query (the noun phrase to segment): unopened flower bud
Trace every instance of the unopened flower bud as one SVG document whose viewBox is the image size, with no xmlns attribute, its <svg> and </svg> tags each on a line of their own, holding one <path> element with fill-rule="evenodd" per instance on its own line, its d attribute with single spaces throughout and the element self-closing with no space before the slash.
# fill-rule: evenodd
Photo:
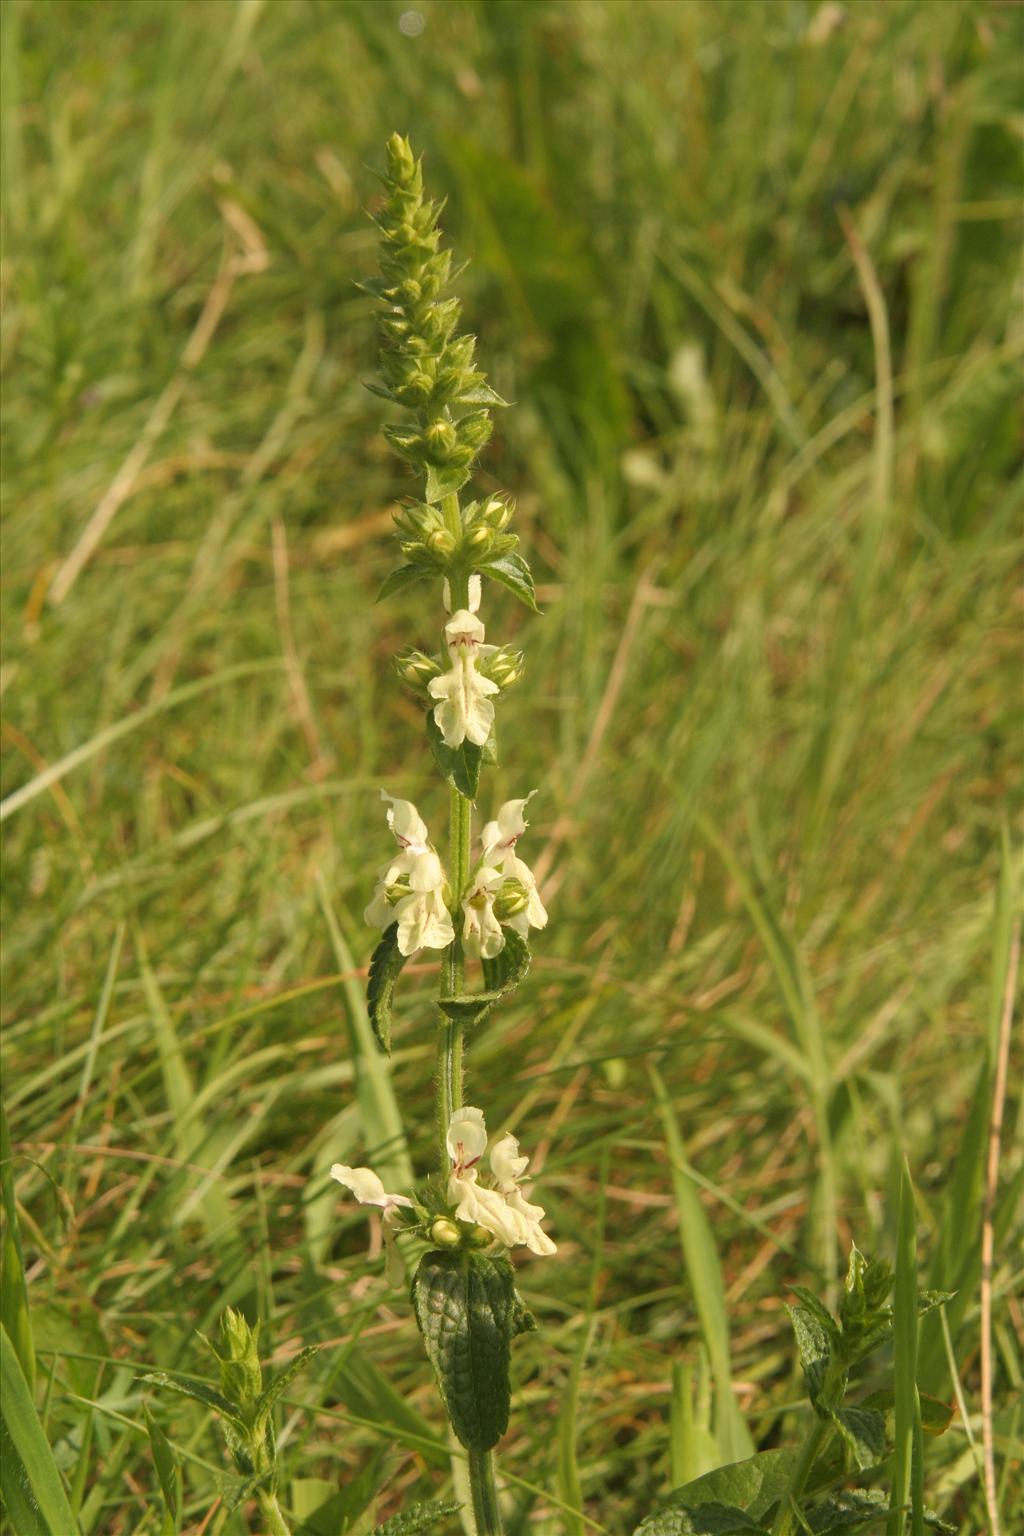
<svg viewBox="0 0 1024 1536">
<path fill-rule="evenodd" d="M 461 1246 L 461 1231 L 455 1222 L 447 1218 L 442 1217 L 435 1220 L 431 1226 L 430 1233 L 431 1241 L 444 1248 L 455 1248 Z"/>
<path fill-rule="evenodd" d="M 425 429 L 424 437 L 431 452 L 435 455 L 447 455 L 456 444 L 458 440 L 455 424 L 441 418 L 434 421 Z"/>
<path fill-rule="evenodd" d="M 409 647 L 395 656 L 395 666 L 400 680 L 418 694 L 427 699 L 429 682 L 435 677 L 441 675 L 442 669 L 437 661 L 416 648 Z"/>
<path fill-rule="evenodd" d="M 480 1225 L 475 1225 L 466 1236 L 469 1247 L 476 1249 L 482 1249 L 490 1246 L 494 1241 L 494 1234 L 486 1228 Z"/>
<path fill-rule="evenodd" d="M 522 679 L 525 662 L 524 654 L 520 651 L 515 651 L 502 647 L 498 652 L 481 662 L 480 670 L 503 690 L 513 687 Z"/>
<path fill-rule="evenodd" d="M 434 553 L 447 556 L 453 553 L 455 548 L 455 538 L 447 528 L 441 528 L 430 533 L 426 541 L 427 547 Z"/>
<path fill-rule="evenodd" d="M 494 912 L 500 923 L 525 910 L 529 903 L 529 893 L 520 879 L 508 878 L 503 883 L 494 903 Z"/>
<path fill-rule="evenodd" d="M 210 1341 L 206 1341 L 219 1362 L 222 1394 L 228 1399 L 243 1406 L 248 1406 L 255 1402 L 262 1390 L 262 1375 L 258 1351 L 259 1325 L 252 1329 L 241 1313 L 229 1307 L 221 1318 L 219 1349 Z"/>
<path fill-rule="evenodd" d="M 465 543 L 468 548 L 478 551 L 490 544 L 491 534 L 489 528 L 478 526 L 470 531 L 466 536 Z"/>
<path fill-rule="evenodd" d="M 503 530 L 508 524 L 511 519 L 514 509 L 514 502 L 500 497 L 490 497 L 485 505 L 481 514 L 483 519 L 489 527 L 497 531 Z"/>
</svg>

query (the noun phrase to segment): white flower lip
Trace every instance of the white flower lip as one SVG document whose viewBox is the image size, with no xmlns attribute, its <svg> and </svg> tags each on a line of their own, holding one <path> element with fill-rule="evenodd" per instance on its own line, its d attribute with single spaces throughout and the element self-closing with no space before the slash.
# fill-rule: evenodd
<svg viewBox="0 0 1024 1536">
<path fill-rule="evenodd" d="M 364 1167 L 352 1167 L 335 1163 L 330 1170 L 330 1176 L 350 1190 L 360 1204 L 377 1206 L 387 1211 L 399 1207 L 413 1207 L 415 1201 L 405 1196 L 386 1192 L 379 1176 L 371 1169 Z"/>
<path fill-rule="evenodd" d="M 445 872 L 440 859 L 429 843 L 428 828 L 411 802 L 394 798 L 381 789 L 381 797 L 390 804 L 387 813 L 388 823 L 399 844 L 400 851 L 380 873 L 373 897 L 364 912 L 365 921 L 371 926 L 383 930 L 396 921 L 398 925 L 397 943 L 401 953 L 408 957 L 421 948 L 445 949 L 455 940 L 455 930 L 444 898 Z M 405 881 L 390 895 L 400 898 L 395 901 L 389 900 L 389 891 L 400 881 Z"/>
<path fill-rule="evenodd" d="M 478 1183 L 478 1165 L 486 1149 L 487 1135 L 482 1110 L 466 1105 L 453 1114 L 447 1135 L 447 1145 L 452 1164 L 447 1191 L 449 1200 L 456 1205 L 455 1218 L 483 1227 L 508 1246 L 524 1245 L 540 1256 L 556 1252 L 556 1246 L 539 1225 L 545 1215 L 543 1208 L 525 1201 L 517 1182 L 527 1167 L 528 1159 L 519 1154 L 517 1138 L 508 1133 L 497 1142 L 490 1155 L 490 1165 L 498 1184 L 498 1189 L 485 1188 Z"/>
</svg>

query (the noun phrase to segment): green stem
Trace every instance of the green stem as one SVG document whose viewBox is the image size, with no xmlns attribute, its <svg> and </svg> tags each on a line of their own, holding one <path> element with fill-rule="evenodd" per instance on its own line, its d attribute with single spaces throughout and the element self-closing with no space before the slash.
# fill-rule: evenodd
<svg viewBox="0 0 1024 1536">
<path fill-rule="evenodd" d="M 285 1521 L 275 1494 L 263 1492 L 258 1495 L 259 1508 L 264 1522 L 265 1536 L 291 1536 L 288 1525 Z"/>
<path fill-rule="evenodd" d="M 780 1502 L 770 1536 L 791 1536 L 797 1527 L 794 1507 L 799 1499 L 812 1469 L 832 1428 L 828 1422 L 816 1417 L 815 1426 L 805 1441 L 793 1470 L 786 1490 Z"/>
<path fill-rule="evenodd" d="M 495 1482 L 492 1453 L 488 1450 L 469 1450 L 468 1457 L 473 1509 L 477 1536 L 501 1536 L 502 1526 Z"/>
<path fill-rule="evenodd" d="M 455 941 L 445 953 L 442 961 L 440 997 L 455 997 L 464 990 L 465 964 L 458 928 L 462 897 L 469 879 L 470 846 L 472 831 L 472 802 L 452 787 L 450 794 L 450 835 L 448 868 L 452 891 L 452 908 L 457 931 Z M 463 1027 L 441 1014 L 438 1021 L 436 1052 L 436 1097 L 435 1101 L 440 1171 L 444 1177 L 450 1168 L 446 1140 L 452 1113 L 462 1105 Z M 468 604 L 468 578 L 463 572 L 452 572 L 449 579 L 453 611 Z M 446 525 L 457 539 L 462 536 L 458 494 L 444 498 L 442 510 Z"/>
</svg>

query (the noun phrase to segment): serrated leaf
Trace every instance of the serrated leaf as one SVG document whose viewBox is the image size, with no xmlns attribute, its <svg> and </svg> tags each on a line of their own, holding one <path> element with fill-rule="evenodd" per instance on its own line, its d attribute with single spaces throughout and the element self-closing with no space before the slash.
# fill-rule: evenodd
<svg viewBox="0 0 1024 1536">
<path fill-rule="evenodd" d="M 865 1471 L 879 1464 L 887 1455 L 884 1415 L 876 1410 L 862 1407 L 836 1408 L 831 1416 L 852 1456 L 858 1470 Z"/>
<path fill-rule="evenodd" d="M 257 1436 L 261 1435 L 272 1408 L 291 1382 L 299 1373 L 320 1351 L 320 1345 L 312 1345 L 304 1348 L 285 1365 L 257 1400 L 254 1412 L 254 1430 Z"/>
<path fill-rule="evenodd" d="M 839 1335 L 839 1330 L 834 1319 L 820 1299 L 811 1291 L 807 1288 L 799 1285 L 791 1285 L 789 1288 L 805 1308 L 814 1315 L 830 1339 L 834 1341 Z"/>
<path fill-rule="evenodd" d="M 844 1532 L 857 1530 L 886 1518 L 888 1508 L 888 1498 L 883 1490 L 847 1490 L 831 1495 L 809 1512 L 806 1517 L 815 1536 L 840 1536 Z"/>
<path fill-rule="evenodd" d="M 217 1391 L 204 1383 L 196 1381 L 183 1381 L 173 1378 L 164 1372 L 151 1372 L 141 1377 L 142 1382 L 168 1389 L 180 1395 L 191 1399 L 217 1411 L 227 1423 L 231 1424 L 243 1434 L 247 1434 L 247 1429 L 237 1408 Z"/>
<path fill-rule="evenodd" d="M 367 1012 L 376 1038 L 382 1050 L 390 1056 L 394 987 L 407 959 L 398 948 L 398 924 L 396 921 L 385 930 L 371 957 L 368 974 L 367 993 Z"/>
<path fill-rule="evenodd" d="M 170 1442 L 162 1429 L 154 1419 L 147 1404 L 143 1404 L 151 1452 L 165 1506 L 163 1528 L 164 1536 L 177 1536 L 180 1525 L 182 1482 L 181 1469 Z"/>
<path fill-rule="evenodd" d="M 258 1473 L 254 1473 L 239 1480 L 222 1479 L 221 1489 L 223 1501 L 228 1513 L 233 1513 L 245 1502 L 255 1496 L 258 1491 L 272 1481 L 273 1473 L 269 1470 Z"/>
<path fill-rule="evenodd" d="M 513 552 L 479 567 L 481 573 L 494 579 L 511 591 L 518 599 L 534 612 L 540 612 L 536 600 L 533 578 L 528 565 L 524 558 L 517 553 Z"/>
<path fill-rule="evenodd" d="M 447 1500 L 413 1504 L 376 1527 L 371 1536 L 415 1536 L 433 1526 L 439 1521 L 457 1513 L 461 1507 L 457 1501 Z"/>
<path fill-rule="evenodd" d="M 815 1312 L 803 1305 L 788 1306 L 809 1396 L 813 1405 L 817 1408 L 831 1357 L 830 1336 L 819 1320 Z"/>
<path fill-rule="evenodd" d="M 457 467 L 453 466 L 438 467 L 433 465 L 426 465 L 426 478 L 425 501 L 435 504 L 441 502 L 446 496 L 456 493 L 470 477 L 470 470 L 468 466 Z"/>
<path fill-rule="evenodd" d="M 418 1324 L 453 1428 L 461 1443 L 469 1449 L 489 1450 L 504 1433 L 508 1422 L 510 1395 L 509 1368 L 511 1338 L 519 1331 L 513 1273 L 510 1264 L 478 1254 L 430 1251 L 422 1258 L 413 1280 L 412 1297 Z"/>
<path fill-rule="evenodd" d="M 434 713 L 431 709 L 426 716 L 427 739 L 436 763 L 446 780 L 466 798 L 475 800 L 478 790 L 483 749 L 466 740 L 458 748 L 450 748 L 445 744 L 443 735 L 435 720 Z"/>
<path fill-rule="evenodd" d="M 771 1510 L 776 1506 L 788 1487 L 795 1459 L 790 1451 L 770 1450 L 714 1470 L 673 1491 L 662 1506 L 647 1517 L 635 1531 L 632 1536 L 689 1536 L 694 1533 L 722 1536 L 731 1531 L 744 1532 L 761 1531 Z M 740 1515 L 749 1523 L 740 1526 L 734 1522 Z M 732 1518 L 733 1525 L 713 1523 Z"/>
<path fill-rule="evenodd" d="M 414 564 L 407 564 L 393 570 L 384 580 L 375 601 L 379 602 L 392 595 L 420 581 L 427 579 L 434 573 L 426 567 Z"/>
</svg>

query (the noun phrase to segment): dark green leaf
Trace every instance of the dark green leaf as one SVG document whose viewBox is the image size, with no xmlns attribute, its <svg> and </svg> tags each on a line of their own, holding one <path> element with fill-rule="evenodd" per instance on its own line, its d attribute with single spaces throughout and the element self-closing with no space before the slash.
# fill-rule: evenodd
<svg viewBox="0 0 1024 1536">
<path fill-rule="evenodd" d="M 441 467 L 428 465 L 426 469 L 426 481 L 425 500 L 429 503 L 439 503 L 447 496 L 458 491 L 469 480 L 470 471 L 468 466 L 464 467 L 449 466 Z"/>
<path fill-rule="evenodd" d="M 495 958 L 482 961 L 484 976 L 489 991 L 499 996 L 507 996 L 521 984 L 528 972 L 531 960 L 531 952 L 528 944 L 515 929 L 504 927 L 505 946 Z"/>
<path fill-rule="evenodd" d="M 164 1372 L 151 1372 L 140 1378 L 143 1382 L 164 1388 L 191 1399 L 217 1411 L 229 1424 L 233 1424 L 241 1433 L 246 1434 L 247 1430 L 236 1406 L 223 1397 L 221 1393 L 201 1382 L 192 1380 L 185 1381 L 173 1378 Z"/>
<path fill-rule="evenodd" d="M 861 1407 L 833 1409 L 832 1418 L 852 1456 L 854 1463 L 859 1470 L 864 1471 L 879 1464 L 887 1454 L 884 1415 L 875 1409 Z"/>
<path fill-rule="evenodd" d="M 888 1508 L 888 1496 L 881 1490 L 845 1490 L 828 1497 L 807 1514 L 808 1523 L 816 1536 L 839 1536 L 845 1532 L 861 1529 L 866 1526 L 886 1519 Z"/>
<path fill-rule="evenodd" d="M 160 1485 L 165 1507 L 163 1530 L 171 1536 L 177 1536 L 180 1523 L 182 1482 L 180 1466 L 168 1438 L 152 1416 L 148 1405 L 143 1404 L 152 1457 Z"/>
<path fill-rule="evenodd" d="M 427 567 L 415 564 L 407 564 L 393 570 L 385 579 L 377 595 L 376 601 L 378 602 L 418 582 L 429 578 L 434 573 Z"/>
<path fill-rule="evenodd" d="M 673 1491 L 662 1506 L 646 1518 L 636 1530 L 633 1536 L 689 1536 L 693 1533 L 713 1532 L 718 1536 L 730 1531 L 759 1531 L 787 1489 L 795 1459 L 789 1451 L 770 1450 L 714 1470 Z M 711 1523 L 717 1520 L 736 1519 L 739 1514 L 748 1521 L 746 1526 Z M 706 1521 L 703 1525 L 694 1523 L 698 1518 Z"/>
<path fill-rule="evenodd" d="M 407 959 L 398 948 L 398 925 L 396 921 L 385 930 L 370 959 L 367 989 L 367 1011 L 376 1038 L 383 1051 L 390 1055 L 394 987 Z"/>
<path fill-rule="evenodd" d="M 677 1504 L 672 1510 L 649 1517 L 638 1529 L 636 1536 L 764 1536 L 766 1528 L 753 1520 L 742 1509 L 718 1503 L 706 1503 L 692 1508 Z"/>
<path fill-rule="evenodd" d="M 510 1339 L 522 1328 L 516 1300 L 513 1274 L 509 1263 L 477 1254 L 431 1251 L 423 1256 L 413 1280 L 412 1297 L 420 1330 L 453 1428 L 461 1443 L 469 1449 L 489 1450 L 507 1428 L 510 1396 L 509 1371 Z"/>
<path fill-rule="evenodd" d="M 438 1501 L 427 1503 L 414 1503 L 375 1528 L 371 1536 L 415 1536 L 457 1513 L 461 1506 L 456 1501 Z"/>
<path fill-rule="evenodd" d="M 466 740 L 458 748 L 449 748 L 445 743 L 442 733 L 435 720 L 434 713 L 431 709 L 426 716 L 427 737 L 434 759 L 445 779 L 465 797 L 474 801 L 478 791 L 482 753 L 482 749 Z"/>
<path fill-rule="evenodd" d="M 292 1381 L 312 1358 L 320 1352 L 320 1345 L 312 1345 L 303 1349 L 287 1363 L 263 1392 L 255 1404 L 254 1419 L 254 1430 L 257 1436 L 261 1435 L 266 1421 L 274 1405 Z"/>
<path fill-rule="evenodd" d="M 482 574 L 491 577 L 506 587 L 522 602 L 535 613 L 540 611 L 536 602 L 534 583 L 529 567 L 522 556 L 513 552 L 480 567 Z"/>
<path fill-rule="evenodd" d="M 830 1338 L 815 1312 L 802 1305 L 788 1307 L 795 1335 L 809 1396 L 813 1405 L 817 1408 L 831 1357 Z"/>
</svg>

